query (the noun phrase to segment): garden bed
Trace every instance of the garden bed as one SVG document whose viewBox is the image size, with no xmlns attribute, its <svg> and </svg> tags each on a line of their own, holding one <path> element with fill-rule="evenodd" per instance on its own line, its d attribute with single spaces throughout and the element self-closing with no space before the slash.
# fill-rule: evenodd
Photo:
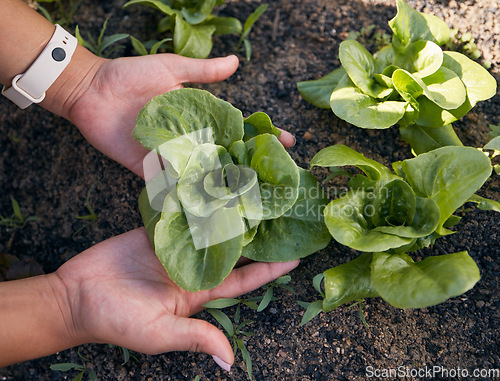
<svg viewBox="0 0 500 381">
<path fill-rule="evenodd" d="M 357 253 L 333 241 L 327 248 L 305 259 L 291 275 L 295 295 L 282 290 L 277 293 L 278 299 L 261 313 L 242 309 L 242 318 L 256 321 L 249 329 L 256 333 L 246 341 L 253 363 L 253 374 L 256 380 L 344 380 L 365 379 L 367 369 L 396 369 L 408 371 L 441 366 L 447 369 L 499 369 L 500 282 L 498 274 L 500 267 L 500 215 L 492 211 L 482 211 L 467 203 L 470 208 L 456 228 L 457 233 L 441 239 L 432 247 L 423 251 L 426 256 L 467 250 L 479 267 L 482 278 L 470 292 L 433 307 L 415 310 L 398 310 L 379 299 L 367 299 L 362 306 L 369 327 L 364 326 L 355 307 L 343 306 L 327 314 L 322 314 L 301 328 L 300 321 L 304 310 L 296 300 L 311 301 L 318 298 L 311 279 L 318 273 L 357 257 Z M 91 147 L 70 123 L 35 106 L 22 111 L 3 97 L 0 101 L 0 185 L 3 191 L 0 200 L 0 215 L 11 214 L 10 196 L 18 201 L 26 215 L 37 215 L 39 220 L 16 232 L 8 253 L 38 261 L 46 272 L 52 272 L 73 256 L 98 242 L 141 226 L 137 198 L 143 186 L 141 179 Z M 396 12 L 394 2 L 386 0 L 305 0 L 297 1 L 273 0 L 250 34 L 253 53 L 251 61 L 242 60 L 238 71 L 226 81 L 217 84 L 198 86 L 231 103 L 247 116 L 256 111 L 265 111 L 276 125 L 295 134 L 298 143 L 288 151 L 299 166 L 306 168 L 316 152 L 332 144 L 342 143 L 384 164 L 412 157 L 410 150 L 395 128 L 375 131 L 356 128 L 335 117 L 330 110 L 320 110 L 305 102 L 297 91 L 296 82 L 318 78 L 339 66 L 338 46 L 350 33 L 373 25 L 389 34 L 387 22 Z M 230 374 L 224 372 L 206 354 L 177 352 L 156 356 L 137 354 L 124 365 L 120 349 L 97 344 L 80 346 L 80 352 L 102 380 L 191 380 L 198 376 L 210 380 L 243 380 L 247 377 L 244 361 L 238 356 Z M 436 15 L 461 32 L 471 32 L 484 56 L 492 65 L 490 72 L 500 81 L 500 28 L 498 3 L 492 0 L 430 1 L 408 1 L 417 10 Z M 158 14 L 139 6 L 122 11 L 123 0 L 101 3 L 85 0 L 76 18 L 81 30 L 97 34 L 105 18 L 109 16 L 109 33 L 129 33 L 143 40 L 152 38 Z M 462 120 L 453 125 L 465 145 L 481 147 L 489 140 L 489 124 L 498 125 L 500 121 L 500 96 L 480 103 Z M 0 376 L 7 380 L 61 380 L 69 374 L 50 370 L 50 364 L 81 361 L 75 348 L 45 358 L 19 364 L 0 370 Z M 224 15 L 244 19 L 261 3 L 256 1 L 231 1 L 219 11 Z M 229 54 L 239 38 L 224 36 L 215 38 L 212 56 Z M 100 218 L 73 236 L 86 222 L 74 218 L 88 213 L 85 204 L 87 193 L 96 182 L 88 200 Z M 495 175 L 482 187 L 481 196 L 500 200 L 500 179 Z M 11 235 L 3 227 L 0 231 L 0 252 L 5 252 Z M 119 54 L 133 55 L 129 41 Z M 326 176 L 326 171 L 314 170 L 319 180 Z M 209 314 L 202 312 L 196 317 L 213 321 Z M 258 290 L 251 295 L 261 295 L 264 291 Z"/>
</svg>

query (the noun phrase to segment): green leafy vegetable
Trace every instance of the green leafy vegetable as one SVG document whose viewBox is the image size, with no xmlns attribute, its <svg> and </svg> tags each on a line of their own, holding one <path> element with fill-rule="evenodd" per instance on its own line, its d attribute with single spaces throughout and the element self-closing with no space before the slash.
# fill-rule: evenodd
<svg viewBox="0 0 500 381">
<path fill-rule="evenodd" d="M 452 214 L 466 202 L 475 202 L 480 209 L 500 211 L 500 202 L 486 199 L 475 194 L 490 176 L 492 169 L 490 159 L 481 151 L 471 147 L 455 146 L 441 147 L 408 160 L 393 163 L 393 171 L 343 145 L 335 145 L 322 150 L 311 160 L 311 166 L 332 167 L 355 166 L 365 173 L 349 179 L 350 191 L 329 203 L 324 210 L 325 222 L 333 238 L 342 244 L 364 252 L 352 261 L 327 270 L 314 279 L 314 286 L 323 297 L 322 301 L 302 305 L 307 308 L 303 321 L 307 321 L 322 311 L 330 311 L 345 303 L 358 302 L 365 298 L 380 297 L 397 308 L 422 308 L 437 304 L 468 291 L 480 279 L 479 270 L 473 259 L 465 252 L 429 257 L 415 263 L 408 253 L 430 245 L 440 237 L 453 233 L 449 228 L 461 220 Z M 324 284 L 324 293 L 321 289 L 322 279 Z"/>
<path fill-rule="evenodd" d="M 323 210 L 327 201 L 315 178 L 305 170 L 298 168 L 276 137 L 281 133 L 266 114 L 258 112 L 244 119 L 241 112 L 225 101 L 216 98 L 206 91 L 194 89 L 179 89 L 152 99 L 139 114 L 133 136 L 152 151 L 144 163 L 157 163 L 145 168 L 146 186 L 139 198 L 139 208 L 152 245 L 172 280 L 186 290 L 195 291 L 216 287 L 228 275 L 241 255 L 260 261 L 289 261 L 309 255 L 325 247 L 331 238 L 324 223 Z"/>
<path fill-rule="evenodd" d="M 391 44 L 381 49 L 373 55 L 356 40 L 345 40 L 339 46 L 339 56 L 342 66 L 318 80 L 298 82 L 298 89 L 305 100 L 321 108 L 330 108 L 338 117 L 358 127 L 372 129 L 383 129 L 399 124 L 403 138 L 410 144 L 415 153 L 423 153 L 447 145 L 462 145 L 450 124 L 461 118 L 480 101 L 487 100 L 496 94 L 496 80 L 480 65 L 459 52 L 444 51 L 439 47 L 450 40 L 450 30 L 444 22 L 433 16 L 415 11 L 402 0 L 397 0 L 397 15 L 388 22 L 393 32 Z"/>
</svg>

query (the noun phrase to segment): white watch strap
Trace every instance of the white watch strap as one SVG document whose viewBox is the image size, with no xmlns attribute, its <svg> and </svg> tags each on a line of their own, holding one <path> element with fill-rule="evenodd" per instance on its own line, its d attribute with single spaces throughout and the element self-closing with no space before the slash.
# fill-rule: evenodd
<svg viewBox="0 0 500 381">
<path fill-rule="evenodd" d="M 77 45 L 77 40 L 60 26 L 56 24 L 56 29 L 49 42 L 37 58 L 24 74 L 20 74 L 14 77 L 10 88 L 3 87 L 2 94 L 18 105 L 22 109 L 26 108 L 33 103 L 39 103 L 44 99 L 46 90 L 52 85 L 69 63 Z"/>
</svg>

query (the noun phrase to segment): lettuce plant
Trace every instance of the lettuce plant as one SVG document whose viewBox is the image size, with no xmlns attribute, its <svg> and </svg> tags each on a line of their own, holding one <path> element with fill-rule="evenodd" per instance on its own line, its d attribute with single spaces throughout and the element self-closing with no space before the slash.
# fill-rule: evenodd
<svg viewBox="0 0 500 381">
<path fill-rule="evenodd" d="M 174 53 L 185 56 L 195 58 L 206 58 L 210 53 L 212 49 L 212 35 L 239 34 L 243 33 L 241 37 L 245 42 L 248 57 L 250 46 L 247 37 L 252 25 L 265 10 L 267 5 L 259 7 L 259 12 L 251 15 L 245 24 L 245 29 L 243 29 L 241 22 L 237 19 L 233 17 L 219 17 L 211 14 L 215 6 L 224 4 L 224 0 L 130 0 L 122 7 L 126 8 L 135 4 L 141 4 L 156 9 L 165 15 L 158 23 L 158 33 L 171 32 L 173 41 L 173 49 Z"/>
<path fill-rule="evenodd" d="M 422 153 L 446 145 L 462 145 L 450 124 L 461 118 L 479 102 L 490 98 L 496 94 L 496 80 L 480 65 L 460 53 L 443 50 L 439 47 L 450 40 L 450 30 L 444 22 L 436 17 L 415 11 L 402 0 L 397 0 L 397 15 L 388 23 L 393 33 L 392 42 L 373 55 L 355 40 L 345 40 L 339 46 L 339 56 L 342 66 L 318 80 L 299 82 L 298 89 L 305 100 L 321 108 L 331 108 L 338 117 L 358 127 L 372 129 L 386 129 L 398 123 L 402 136 L 412 147 L 415 153 Z"/>
<path fill-rule="evenodd" d="M 266 114 L 260 112 L 244 118 L 238 109 L 200 89 L 181 89 L 153 98 L 139 114 L 133 136 L 152 152 L 145 161 L 145 174 L 147 185 L 139 197 L 139 208 L 148 234 L 156 253 L 173 281 L 186 290 L 195 291 L 216 287 L 230 273 L 240 256 L 259 261 L 289 261 L 307 256 L 325 247 L 331 238 L 324 224 L 322 211 L 328 201 L 312 174 L 298 167 L 277 139 L 280 133 Z"/>
<path fill-rule="evenodd" d="M 401 308 L 419 308 L 437 304 L 468 290 L 479 280 L 479 269 L 467 252 L 463 252 L 426 258 L 416 263 L 407 253 L 433 244 L 437 238 L 453 233 L 449 228 L 461 220 L 452 213 L 467 202 L 484 202 L 499 211 L 497 202 L 486 200 L 475 195 L 492 172 L 491 161 L 482 151 L 470 147 L 456 146 L 442 147 L 411 159 L 393 163 L 393 171 L 382 165 L 343 145 L 335 145 L 322 150 L 311 160 L 311 166 L 330 167 L 355 166 L 364 173 L 349 178 L 349 191 L 344 195 L 330 202 L 324 210 L 325 222 L 334 239 L 342 244 L 364 253 L 352 261 L 324 272 L 324 301 L 310 305 L 317 312 L 322 310 L 329 311 L 343 304 L 369 297 L 381 297 L 392 305 Z M 321 280 L 315 279 L 317 289 Z"/>
</svg>

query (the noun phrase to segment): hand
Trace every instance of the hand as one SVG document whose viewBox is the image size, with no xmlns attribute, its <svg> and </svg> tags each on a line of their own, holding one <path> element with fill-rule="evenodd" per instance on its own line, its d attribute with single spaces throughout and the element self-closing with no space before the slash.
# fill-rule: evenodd
<svg viewBox="0 0 500 381">
<path fill-rule="evenodd" d="M 85 85 L 81 84 L 72 95 L 65 116 L 77 126 L 88 141 L 102 152 L 139 175 L 143 174 L 142 161 L 148 151 L 132 138 L 131 132 L 135 125 L 135 121 L 139 112 L 152 97 L 179 88 L 186 82 L 209 83 L 224 80 L 234 73 L 238 66 L 238 58 L 234 56 L 204 60 L 188 58 L 172 54 L 162 54 L 149 56 L 121 58 L 112 60 L 99 59 L 92 65 L 85 65 L 91 68 L 85 78 L 91 82 Z M 280 139 L 286 147 L 293 145 L 295 140 L 290 133 L 284 132 Z M 90 60 L 86 54 L 86 61 Z"/>
<path fill-rule="evenodd" d="M 214 299 L 235 297 L 255 289 L 290 271 L 298 265 L 298 261 L 283 263 L 250 263 L 234 269 L 221 285 L 210 290 L 193 293 L 181 289 L 172 282 L 152 249 L 144 229 L 140 228 L 105 241 L 78 255 L 60 267 L 55 274 L 62 283 L 70 313 L 66 314 L 75 342 L 90 342 L 111 343 L 144 353 L 153 354 L 177 350 L 201 351 L 218 357 L 230 366 L 234 361 L 233 350 L 224 334 L 214 326 L 205 321 L 187 317 L 201 310 L 204 303 Z"/>
</svg>

